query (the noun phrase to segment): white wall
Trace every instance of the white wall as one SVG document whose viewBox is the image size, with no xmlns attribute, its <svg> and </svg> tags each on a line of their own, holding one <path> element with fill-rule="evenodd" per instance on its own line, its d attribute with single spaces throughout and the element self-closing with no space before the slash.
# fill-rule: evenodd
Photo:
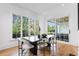
<svg viewBox="0 0 79 59">
<path fill-rule="evenodd" d="M 19 8 L 15 6 L 7 4 L 0 4 L 0 50 L 7 48 L 12 47 L 17 45 L 17 41 L 13 40 L 11 40 L 12 38 L 12 15 L 13 13 L 19 15 L 24 15 L 30 17 L 37 17 L 35 13 L 32 12 L 27 10 L 23 10 L 22 8 Z M 60 7 L 60 5 L 56 10 L 52 10 L 52 12 L 50 11 L 48 11 L 47 15 L 48 13 L 48 16 L 44 16 L 44 18 L 42 15 L 37 18 L 40 19 L 39 24 L 40 22 L 41 34 L 43 33 L 47 33 L 47 19 L 56 18 L 60 17 L 69 16 L 69 28 L 71 32 L 69 36 L 69 41 L 70 43 L 75 45 L 79 45 L 79 33 L 77 27 L 78 29 L 78 24 L 77 19 L 78 21 L 77 12 L 78 14 L 77 9 L 77 5 L 75 4 L 65 4 L 65 5 Z"/>
<path fill-rule="evenodd" d="M 11 40 L 13 39 L 12 36 L 12 14 L 15 14 L 25 16 L 32 17 L 36 17 L 36 14 L 30 11 L 26 10 L 23 9 L 13 5 L 9 4 L 0 4 L 0 50 L 12 47 L 17 46 L 17 41 L 15 40 Z"/>
</svg>

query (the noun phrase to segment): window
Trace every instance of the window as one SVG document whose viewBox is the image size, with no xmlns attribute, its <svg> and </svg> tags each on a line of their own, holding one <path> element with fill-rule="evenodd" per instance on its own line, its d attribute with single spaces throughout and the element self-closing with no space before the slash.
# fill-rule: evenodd
<svg viewBox="0 0 79 59">
<path fill-rule="evenodd" d="M 13 29 L 12 33 L 13 31 L 12 35 L 13 33 L 13 38 L 21 37 L 20 36 L 21 24 L 21 17 L 18 15 L 14 15 L 13 13 Z"/>
<path fill-rule="evenodd" d="M 30 32 L 30 35 L 38 35 L 39 33 L 39 21 L 38 20 L 30 19 L 30 30 L 29 28 Z"/>
<path fill-rule="evenodd" d="M 23 37 L 28 36 L 28 17 L 23 16 L 22 19 L 23 23 L 22 24 L 22 35 Z"/>
<path fill-rule="evenodd" d="M 51 21 L 48 21 L 48 34 L 51 34 L 49 35 L 54 34 L 55 30 L 55 23 Z"/>
<path fill-rule="evenodd" d="M 37 20 L 31 19 L 27 19 L 29 18 L 25 16 L 21 16 L 13 14 L 13 24 L 12 29 L 13 27 L 12 31 L 13 29 L 12 34 L 13 38 L 18 38 L 22 36 L 22 37 L 26 37 L 30 35 L 29 34 L 32 36 L 33 35 L 38 35 L 39 33 L 39 21 Z"/>
<path fill-rule="evenodd" d="M 34 29 L 34 20 L 32 19 L 30 19 L 30 25 L 29 23 L 30 27 L 29 29 L 30 31 L 30 35 L 34 35 L 35 30 Z"/>
<path fill-rule="evenodd" d="M 35 20 L 35 35 L 36 35 L 40 34 L 39 27 L 39 20 Z"/>
<path fill-rule="evenodd" d="M 69 17 L 67 16 L 64 17 L 55 19 L 57 20 L 57 27 L 58 33 L 63 34 L 68 34 L 69 32 Z"/>
</svg>

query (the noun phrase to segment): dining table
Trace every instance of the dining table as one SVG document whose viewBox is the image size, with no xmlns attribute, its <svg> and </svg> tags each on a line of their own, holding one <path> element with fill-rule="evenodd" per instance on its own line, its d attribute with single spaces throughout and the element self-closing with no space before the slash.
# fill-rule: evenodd
<svg viewBox="0 0 79 59">
<path fill-rule="evenodd" d="M 31 53 L 36 56 L 38 55 L 37 52 L 38 46 L 38 42 L 42 40 L 43 39 L 39 39 L 38 36 L 33 36 L 29 37 L 23 37 L 28 40 L 30 44 L 32 44 L 34 47 L 30 49 Z M 53 35 L 48 35 L 47 38 L 49 40 L 50 37 L 53 37 Z M 49 47 L 51 44 L 50 45 L 48 41 L 48 45 Z"/>
</svg>

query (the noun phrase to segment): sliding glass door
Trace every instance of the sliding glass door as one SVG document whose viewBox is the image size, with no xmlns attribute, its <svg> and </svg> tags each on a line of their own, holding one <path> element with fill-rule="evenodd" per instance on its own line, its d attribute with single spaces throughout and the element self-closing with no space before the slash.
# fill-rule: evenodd
<svg viewBox="0 0 79 59">
<path fill-rule="evenodd" d="M 53 38 L 52 38 L 51 55 L 61 55 L 62 54 L 64 55 L 62 51 L 63 51 L 62 45 L 64 45 L 66 42 L 69 42 L 69 17 L 67 16 L 66 17 L 62 17 L 62 18 L 55 18 L 55 19 L 52 19 L 48 21 L 48 35 L 52 35 Z M 64 49 L 64 51 L 66 50 Z M 61 46 L 61 49 L 60 46 Z M 61 43 L 61 42 L 63 42 Z M 62 44 L 63 43 L 63 44 Z M 60 49 L 59 48 L 60 48 Z M 53 51 L 53 52 L 52 52 Z"/>
<path fill-rule="evenodd" d="M 69 20 L 68 16 L 66 17 L 65 17 L 57 19 L 57 24 L 58 22 L 57 29 L 57 33 L 58 37 L 57 35 L 58 40 L 64 41 L 67 42 L 69 41 Z"/>
</svg>

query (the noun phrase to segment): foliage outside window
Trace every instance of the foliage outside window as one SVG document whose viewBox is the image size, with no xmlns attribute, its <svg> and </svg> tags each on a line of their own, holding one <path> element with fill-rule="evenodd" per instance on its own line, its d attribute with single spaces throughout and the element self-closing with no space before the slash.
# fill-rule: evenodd
<svg viewBox="0 0 79 59">
<path fill-rule="evenodd" d="M 30 31 L 30 35 L 34 35 L 34 30 L 35 32 L 34 27 L 34 20 L 32 19 L 30 19 L 30 25 L 29 23 L 30 27 L 29 29 Z"/>
<path fill-rule="evenodd" d="M 30 30 L 29 28 L 30 32 L 30 35 L 38 35 L 39 33 L 39 21 L 38 20 L 30 19 Z"/>
<path fill-rule="evenodd" d="M 13 31 L 12 35 L 13 33 L 13 38 L 21 37 L 20 36 L 21 24 L 21 17 L 17 15 L 13 15 L 13 28 L 12 33 Z"/>
<path fill-rule="evenodd" d="M 51 21 L 48 21 L 48 34 L 50 35 L 54 34 L 55 30 L 55 23 Z"/>
<path fill-rule="evenodd" d="M 40 34 L 39 27 L 39 20 L 35 20 L 35 35 L 36 35 Z"/>
<path fill-rule="evenodd" d="M 28 36 L 28 18 L 24 16 L 22 18 L 23 23 L 22 24 L 22 35 L 23 37 Z"/>
<path fill-rule="evenodd" d="M 39 21 L 38 20 L 30 19 L 30 20 L 28 19 L 28 17 L 24 16 L 13 15 L 13 26 L 12 26 L 12 29 L 13 31 L 12 31 L 13 38 L 19 38 L 21 35 L 22 34 L 22 37 L 25 37 L 28 36 L 29 33 L 30 35 L 38 35 L 39 34 Z M 22 28 L 21 28 L 21 25 L 22 25 Z M 21 19 L 22 18 L 22 19 Z M 28 21 L 29 20 L 29 21 Z M 22 32 L 22 33 L 21 33 Z"/>
</svg>

